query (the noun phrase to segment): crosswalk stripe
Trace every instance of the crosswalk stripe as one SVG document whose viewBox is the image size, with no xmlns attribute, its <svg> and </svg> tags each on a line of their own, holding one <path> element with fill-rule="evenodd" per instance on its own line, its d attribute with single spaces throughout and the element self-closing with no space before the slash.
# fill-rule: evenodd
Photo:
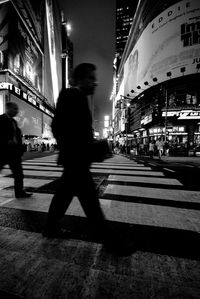
<svg viewBox="0 0 200 299">
<path fill-rule="evenodd" d="M 181 228 L 181 226 L 188 227 L 183 221 L 182 216 L 188 211 L 190 220 L 194 215 L 194 220 L 188 225 L 189 229 L 198 230 L 200 226 L 200 216 L 199 210 L 186 210 L 180 207 L 166 206 L 168 202 L 189 202 L 198 205 L 200 193 L 197 191 L 183 190 L 179 188 L 183 186 L 177 179 L 171 178 L 167 178 L 162 171 L 153 170 L 149 167 L 137 163 L 133 161 L 121 162 L 118 160 L 111 159 L 101 163 L 93 163 L 91 166 L 91 172 L 95 175 L 104 175 L 108 177 L 107 184 L 104 191 L 104 195 L 99 199 L 106 216 L 111 220 L 131 223 L 163 225 L 169 227 Z M 60 177 L 62 173 L 62 167 L 57 165 L 57 156 L 37 158 L 33 160 L 27 160 L 23 162 L 24 176 L 25 176 L 24 183 L 26 188 L 36 188 L 32 198 L 20 201 L 13 198 L 13 179 L 4 177 L 11 173 L 8 167 L 3 170 L 3 179 L 0 197 L 1 197 L 1 207 L 36 211 L 47 212 L 51 199 L 53 195 L 48 193 L 48 189 L 45 193 L 40 193 L 39 189 Z M 74 198 L 66 214 L 71 215 L 85 217 L 79 202 L 76 197 Z M 171 218 L 167 219 L 167 211 L 172 214 L 176 213 L 176 225 Z M 149 198 L 157 200 L 156 205 L 152 205 L 152 200 L 148 203 Z M 142 204 L 133 200 L 137 197 L 142 199 Z M 166 205 L 159 204 L 158 200 L 162 201 L 166 201 Z M 174 187 L 172 191 L 170 185 Z M 113 197 L 117 195 L 117 200 Z M 129 197 L 129 202 L 125 199 Z M 156 210 L 158 215 L 154 215 Z M 160 215 L 164 215 L 163 220 Z M 144 184 L 139 187 L 138 184 Z"/>
</svg>

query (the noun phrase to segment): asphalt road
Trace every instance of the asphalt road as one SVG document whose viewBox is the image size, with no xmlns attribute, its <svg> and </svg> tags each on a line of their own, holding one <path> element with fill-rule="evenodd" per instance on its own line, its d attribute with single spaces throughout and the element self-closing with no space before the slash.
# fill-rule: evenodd
<svg viewBox="0 0 200 299">
<path fill-rule="evenodd" d="M 56 181 L 62 173 L 62 169 L 56 165 L 56 155 L 52 156 L 50 152 L 31 152 L 24 155 L 25 188 L 29 192 L 33 192 L 33 198 L 18 200 L 13 197 L 13 181 L 6 168 L 1 178 L 0 211 L 0 297 L 5 298 L 11 295 L 15 298 L 42 299 L 65 298 L 115 298 L 119 299 L 170 298 L 186 299 L 191 298 L 200 299 L 200 265 L 199 261 L 200 217 L 199 188 L 198 183 L 200 164 L 198 159 L 186 159 L 179 157 L 164 157 L 159 161 L 156 156 L 152 161 L 147 157 L 134 157 L 133 161 L 119 155 L 107 160 L 103 163 L 94 163 L 91 169 L 97 184 L 100 184 L 100 201 L 105 214 L 111 228 L 122 240 L 126 240 L 131 251 L 128 255 L 119 257 L 105 252 L 100 237 L 92 235 L 79 203 L 75 198 L 63 221 L 63 226 L 72 231 L 70 239 L 53 239 L 43 238 L 41 232 L 45 222 L 50 201 L 55 189 Z"/>
<path fill-rule="evenodd" d="M 170 177 L 178 179 L 183 185 L 186 190 L 200 190 L 200 158 L 198 157 L 162 157 L 162 159 L 157 159 L 159 158 L 155 157 L 151 159 L 147 156 L 139 156 L 141 157 L 136 157 L 136 161 L 140 163 L 144 163 L 144 165 L 153 167 L 152 168 L 152 169 L 161 171 L 168 177 Z"/>
</svg>

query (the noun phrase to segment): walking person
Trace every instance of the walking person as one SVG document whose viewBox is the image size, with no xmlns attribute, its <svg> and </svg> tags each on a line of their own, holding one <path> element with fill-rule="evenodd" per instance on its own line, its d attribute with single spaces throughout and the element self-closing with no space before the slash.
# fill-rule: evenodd
<svg viewBox="0 0 200 299">
<path fill-rule="evenodd" d="M 21 131 L 18 126 L 17 122 L 14 118 L 18 113 L 18 107 L 16 103 L 12 102 L 8 102 L 6 105 L 6 112 L 0 116 L 0 170 L 7 164 L 8 164 L 12 172 L 14 179 L 14 190 L 16 198 L 24 198 L 29 197 L 33 194 L 24 192 L 23 180 L 24 176 L 23 174 L 22 161 L 21 158 L 24 152 L 24 147 L 22 143 L 22 136 Z"/>
<path fill-rule="evenodd" d="M 167 156 L 169 156 L 169 143 L 167 139 L 164 144 L 165 154 Z"/>
<path fill-rule="evenodd" d="M 99 203 L 98 196 L 91 172 L 89 170 L 93 155 L 92 151 L 93 139 L 92 119 L 88 103 L 88 96 L 93 95 L 96 85 L 96 69 L 95 65 L 88 63 L 82 63 L 75 68 L 73 75 L 74 83 L 73 87 L 67 89 L 63 89 L 60 94 L 58 99 L 55 114 L 52 123 L 52 131 L 58 145 L 59 153 L 58 163 L 62 165 L 64 169 L 55 194 L 51 202 L 48 213 L 46 226 L 43 232 L 43 236 L 50 237 L 67 237 L 66 231 L 60 226 L 60 222 L 71 202 L 74 196 L 77 196 L 86 215 L 89 221 L 95 229 L 95 233 L 105 236 L 105 234 L 108 230 L 104 216 Z M 81 153 L 80 151 L 81 144 Z"/>
<path fill-rule="evenodd" d="M 156 142 L 157 149 L 158 151 L 158 156 L 160 160 L 163 154 L 164 146 L 164 144 L 163 142 L 160 137 Z"/>
<path fill-rule="evenodd" d="M 149 144 L 149 155 L 151 159 L 153 159 L 154 149 L 155 147 L 153 139 Z"/>
</svg>

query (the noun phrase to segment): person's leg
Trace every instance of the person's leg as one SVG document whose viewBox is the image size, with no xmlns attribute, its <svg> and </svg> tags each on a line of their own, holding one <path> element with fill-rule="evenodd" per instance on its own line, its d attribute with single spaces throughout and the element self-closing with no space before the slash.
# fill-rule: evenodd
<svg viewBox="0 0 200 299">
<path fill-rule="evenodd" d="M 102 210 L 99 202 L 98 195 L 92 176 L 88 169 L 86 170 L 81 173 L 80 171 L 77 177 L 76 175 L 76 180 L 77 184 L 76 193 L 78 197 L 82 207 L 86 215 L 91 226 L 94 230 L 95 233 L 99 234 L 102 238 L 107 238 L 107 234 L 109 234 L 109 230 Z"/>
<path fill-rule="evenodd" d="M 23 180 L 24 178 L 22 165 L 21 156 L 14 156 L 9 160 L 8 164 L 13 174 L 14 182 L 14 187 L 15 195 L 16 197 L 23 193 L 24 191 L 23 184 Z"/>
<path fill-rule="evenodd" d="M 64 170 L 64 171 L 61 177 L 58 182 L 55 195 L 54 195 L 50 204 L 47 218 L 47 222 L 45 228 L 46 231 L 51 232 L 55 232 L 60 229 L 60 221 L 63 217 L 72 200 L 73 196 L 73 187 L 71 183 L 71 179 L 68 173 Z"/>
</svg>

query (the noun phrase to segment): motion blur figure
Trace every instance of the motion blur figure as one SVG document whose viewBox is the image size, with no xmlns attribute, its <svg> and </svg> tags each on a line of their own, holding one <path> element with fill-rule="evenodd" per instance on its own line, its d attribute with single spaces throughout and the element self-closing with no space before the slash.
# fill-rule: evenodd
<svg viewBox="0 0 200 299">
<path fill-rule="evenodd" d="M 7 164 L 8 164 L 13 174 L 14 180 L 14 185 L 15 197 L 18 198 L 30 197 L 33 194 L 24 192 L 23 182 L 24 174 L 23 176 L 22 160 L 21 158 L 24 152 L 24 148 L 22 144 L 22 136 L 21 131 L 18 126 L 17 122 L 14 118 L 18 113 L 18 107 L 16 103 L 12 102 L 8 102 L 6 105 L 6 112 L 0 116 L 0 137 L 1 135 L 0 142 L 0 170 Z"/>
<path fill-rule="evenodd" d="M 59 237 L 66 236 L 66 231 L 61 227 L 60 222 L 71 202 L 74 196 L 77 196 L 88 219 L 94 229 L 94 233 L 102 236 L 107 231 L 106 222 L 99 201 L 95 185 L 90 170 L 90 166 L 92 159 L 93 144 L 94 140 L 93 136 L 92 119 L 88 103 L 88 96 L 94 94 L 96 83 L 96 66 L 89 63 L 83 63 L 74 68 L 73 78 L 74 82 L 73 87 L 67 89 L 63 89 L 60 94 L 57 103 L 55 114 L 52 123 L 52 131 L 58 145 L 59 151 L 58 164 L 62 165 L 64 170 L 49 208 L 47 223 L 43 235 L 49 237 Z"/>
</svg>

